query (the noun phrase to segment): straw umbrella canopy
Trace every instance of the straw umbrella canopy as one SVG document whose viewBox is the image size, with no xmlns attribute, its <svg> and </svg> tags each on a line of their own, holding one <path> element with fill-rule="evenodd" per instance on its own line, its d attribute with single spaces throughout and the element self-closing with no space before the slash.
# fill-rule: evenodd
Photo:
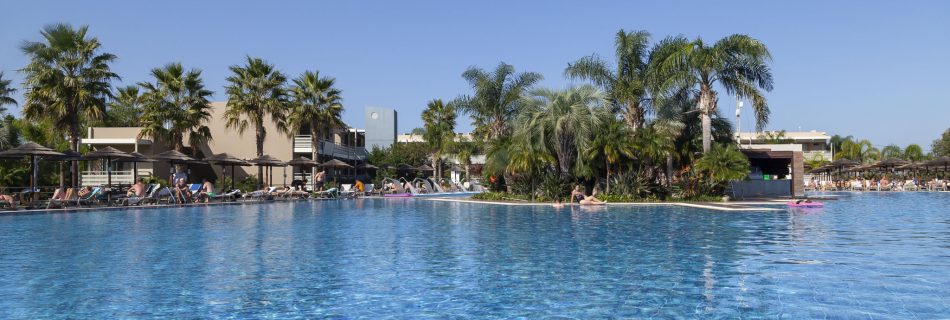
<svg viewBox="0 0 950 320">
<path fill-rule="evenodd" d="M 30 190 L 32 199 L 35 199 L 36 193 L 34 192 L 36 188 L 36 157 L 49 157 L 64 156 L 64 154 L 38 144 L 33 142 L 27 142 L 15 148 L 0 152 L 0 158 L 20 158 L 29 156 L 31 168 L 30 185 Z"/>
<path fill-rule="evenodd" d="M 298 167 L 305 167 L 309 168 L 314 167 L 319 165 L 314 161 L 306 157 L 300 156 L 302 157 L 295 158 L 288 162 L 288 165 Z"/>
<path fill-rule="evenodd" d="M 414 171 L 419 170 L 416 168 L 406 164 L 401 164 L 397 166 L 396 165 L 396 170 L 403 171 Z"/>
<path fill-rule="evenodd" d="M 168 161 L 172 166 L 173 171 L 177 171 L 176 164 L 188 164 L 192 163 L 197 160 L 185 154 L 175 150 L 169 150 L 152 156 L 153 159 L 159 160 Z M 175 181 L 169 181 L 170 184 L 174 185 Z"/>
<path fill-rule="evenodd" d="M 144 163 L 157 162 L 157 160 L 148 157 L 138 152 L 130 152 L 131 158 L 116 159 L 115 162 L 121 162 L 132 163 L 133 167 L 133 182 L 138 180 L 137 172 L 138 174 L 137 167 L 137 163 Z"/>
<path fill-rule="evenodd" d="M 462 168 L 456 164 L 453 164 L 449 169 L 450 172 L 464 172 L 464 168 Z"/>
<path fill-rule="evenodd" d="M 222 173 L 225 173 L 223 166 L 230 166 L 231 170 L 231 182 L 230 189 L 233 190 L 235 181 L 235 172 L 234 170 L 235 166 L 250 166 L 251 164 L 244 160 L 236 157 L 227 153 L 219 153 L 221 154 L 214 155 L 210 157 L 205 158 L 206 161 L 217 164 L 222 166 Z"/>
<path fill-rule="evenodd" d="M 278 159 L 273 157 L 269 155 L 263 155 L 253 159 L 247 161 L 257 166 L 264 167 L 268 168 L 263 174 L 271 178 L 266 179 L 269 181 L 272 181 L 272 173 L 270 171 L 272 167 L 284 167 L 288 164 Z M 264 180 L 264 177 L 259 177 L 259 183 L 262 184 Z"/>
<path fill-rule="evenodd" d="M 69 162 L 86 160 L 86 158 L 79 153 L 75 151 L 71 150 L 67 150 L 63 152 L 63 156 L 58 156 L 48 157 L 47 159 L 55 161 L 59 161 L 60 177 L 60 187 L 65 186 L 65 176 L 63 175 L 63 171 L 62 162 Z M 73 169 L 70 165 L 70 171 Z M 70 185 L 73 187 L 75 185 Z"/>
<path fill-rule="evenodd" d="M 362 163 L 358 165 L 357 168 L 367 170 L 375 170 L 379 168 L 379 167 L 373 165 L 368 163 Z"/>
<path fill-rule="evenodd" d="M 111 183 L 112 163 L 113 159 L 124 159 L 133 158 L 134 156 L 120 150 L 114 148 L 110 146 L 107 146 L 86 154 L 84 158 L 91 159 L 106 159 L 107 175 L 107 188 L 111 190 L 112 185 Z"/>
<path fill-rule="evenodd" d="M 352 168 L 354 167 L 346 163 L 336 159 L 333 159 L 328 161 L 321 164 L 320 165 L 321 167 L 328 168 Z"/>
<path fill-rule="evenodd" d="M 929 167 L 933 167 L 938 168 L 942 167 L 944 171 L 947 171 L 950 166 L 950 157 L 946 156 L 944 156 L 939 158 L 925 162 L 924 164 Z"/>
<path fill-rule="evenodd" d="M 436 170 L 432 167 L 426 164 L 424 164 L 417 167 L 417 170 L 422 171 L 432 171 Z"/>
<path fill-rule="evenodd" d="M 887 170 L 886 169 L 899 167 L 911 163 L 908 161 L 896 158 L 889 158 L 884 160 L 879 161 L 872 166 L 880 168 Z"/>
</svg>

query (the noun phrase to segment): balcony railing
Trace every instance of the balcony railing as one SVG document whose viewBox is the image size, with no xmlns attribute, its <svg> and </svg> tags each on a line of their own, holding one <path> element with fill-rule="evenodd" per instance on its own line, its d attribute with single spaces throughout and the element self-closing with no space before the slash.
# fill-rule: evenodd
<svg viewBox="0 0 950 320">
<path fill-rule="evenodd" d="M 108 182 L 108 171 L 81 171 L 81 185 L 86 186 L 95 186 L 106 185 Z M 132 170 L 124 170 L 122 171 L 112 171 L 111 178 L 112 185 L 133 184 L 133 174 Z"/>
<path fill-rule="evenodd" d="M 367 154 L 365 148 L 361 147 L 355 147 L 337 144 L 334 143 L 328 140 L 320 140 L 318 148 L 318 154 L 344 159 L 355 160 L 364 160 Z M 295 135 L 293 142 L 294 153 L 312 153 L 311 142 L 311 135 Z"/>
</svg>

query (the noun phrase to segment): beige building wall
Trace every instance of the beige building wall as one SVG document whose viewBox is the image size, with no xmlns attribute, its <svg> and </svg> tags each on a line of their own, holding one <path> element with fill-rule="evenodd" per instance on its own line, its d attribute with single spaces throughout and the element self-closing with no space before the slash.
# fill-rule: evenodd
<svg viewBox="0 0 950 320">
<path fill-rule="evenodd" d="M 227 153 L 242 159 L 252 159 L 257 157 L 255 136 L 256 132 L 252 125 L 242 134 L 235 128 L 227 128 L 224 113 L 226 109 L 226 102 L 212 102 L 212 120 L 208 125 L 213 138 L 206 146 L 201 148 L 203 153 L 209 156 L 212 154 Z M 292 159 L 293 143 L 293 138 L 277 129 L 270 117 L 265 117 L 265 129 L 267 133 L 264 144 L 264 154 L 271 156 L 286 162 Z M 274 167 L 272 171 L 272 179 L 264 182 L 278 187 L 284 185 L 284 169 L 287 173 L 287 184 L 290 184 L 292 167 Z M 250 167 L 235 167 L 235 174 L 239 180 L 250 175 L 258 175 L 258 169 L 255 165 Z M 222 175 L 220 166 L 212 166 L 217 176 L 221 179 Z M 230 167 L 225 168 L 229 171 L 225 174 L 230 177 Z"/>
</svg>

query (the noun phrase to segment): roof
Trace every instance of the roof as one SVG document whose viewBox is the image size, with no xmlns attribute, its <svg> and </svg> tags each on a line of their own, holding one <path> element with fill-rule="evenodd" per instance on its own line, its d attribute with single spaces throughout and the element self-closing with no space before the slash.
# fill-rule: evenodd
<svg viewBox="0 0 950 320">
<path fill-rule="evenodd" d="M 788 131 L 784 132 L 783 139 L 802 140 L 830 140 L 831 136 L 824 132 L 814 130 L 810 131 Z M 740 132 L 739 137 L 746 140 L 752 139 L 754 140 L 763 138 L 768 133 L 776 134 L 780 131 L 767 131 L 763 132 Z"/>
</svg>

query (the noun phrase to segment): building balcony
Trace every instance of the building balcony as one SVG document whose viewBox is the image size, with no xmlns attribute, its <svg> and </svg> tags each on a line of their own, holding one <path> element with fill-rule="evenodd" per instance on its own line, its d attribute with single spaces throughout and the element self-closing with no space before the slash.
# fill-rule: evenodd
<svg viewBox="0 0 950 320">
<path fill-rule="evenodd" d="M 320 140 L 318 147 L 318 154 L 331 157 L 348 160 L 364 160 L 367 155 L 365 148 L 342 145 L 334 143 L 328 140 Z M 311 135 L 296 135 L 293 139 L 293 153 L 300 153 L 311 154 L 312 152 L 311 141 Z"/>
</svg>

